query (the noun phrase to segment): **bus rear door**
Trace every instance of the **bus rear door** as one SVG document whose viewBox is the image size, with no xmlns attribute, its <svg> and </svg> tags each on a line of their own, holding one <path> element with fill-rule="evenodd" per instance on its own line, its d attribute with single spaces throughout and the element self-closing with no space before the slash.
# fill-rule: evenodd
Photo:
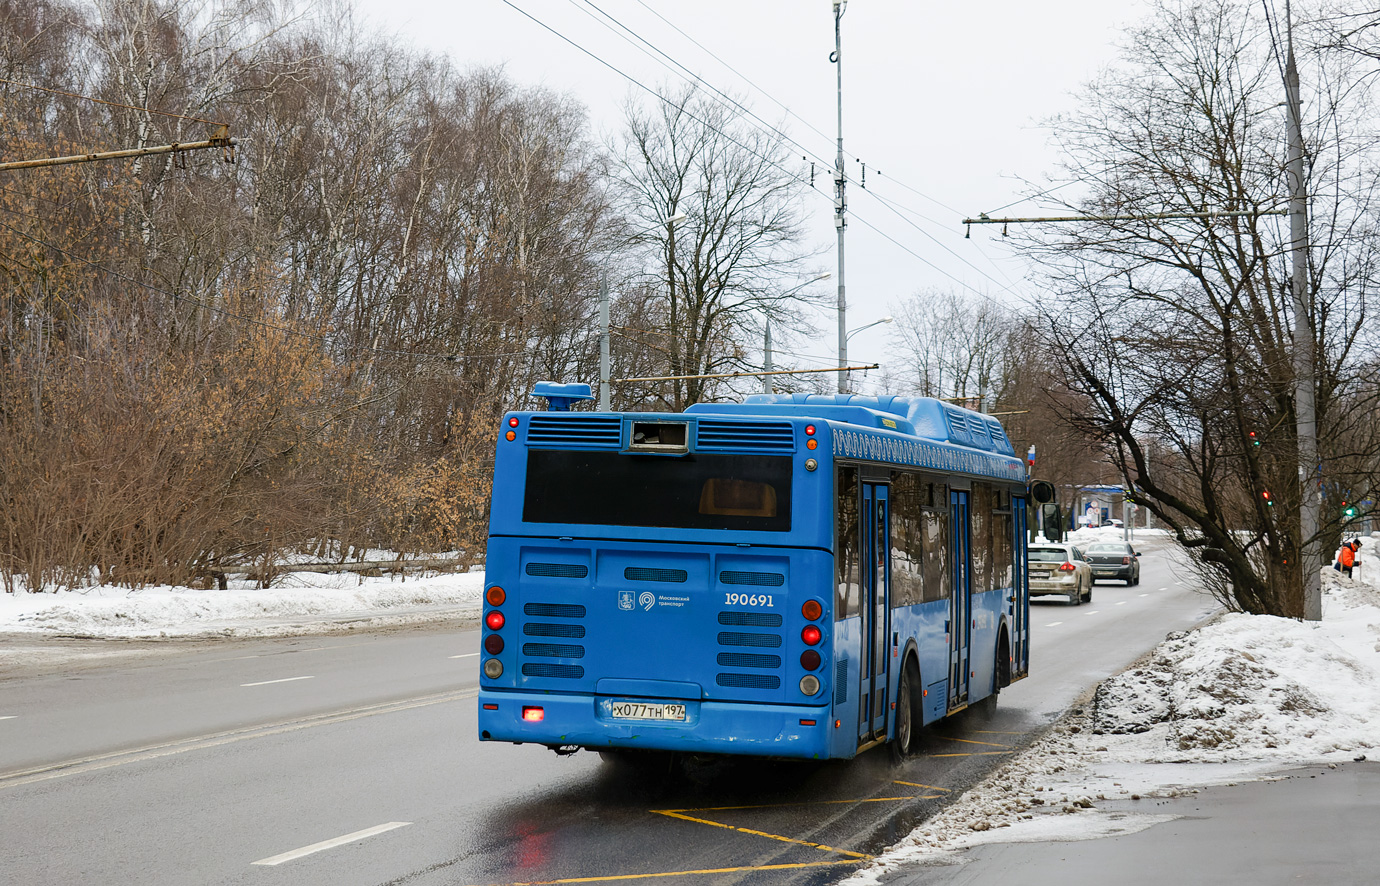
<svg viewBox="0 0 1380 886">
<path fill-rule="evenodd" d="M 952 711 L 967 704 L 969 688 L 969 667 L 971 608 L 969 500 L 968 491 L 951 490 L 951 554 L 953 587 L 950 615 L 950 672 L 948 710 Z"/>
<path fill-rule="evenodd" d="M 864 482 L 863 487 L 863 508 L 861 521 L 863 528 L 863 592 L 861 609 L 862 619 L 862 658 L 859 670 L 861 680 L 859 710 L 859 744 L 885 738 L 887 733 L 889 669 L 890 658 L 887 645 L 890 627 L 889 582 L 889 502 L 887 485 Z"/>
</svg>

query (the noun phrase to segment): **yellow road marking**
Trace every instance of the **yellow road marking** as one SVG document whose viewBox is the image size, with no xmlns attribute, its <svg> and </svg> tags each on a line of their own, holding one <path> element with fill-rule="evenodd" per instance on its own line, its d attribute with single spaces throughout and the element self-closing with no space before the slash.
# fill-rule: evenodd
<svg viewBox="0 0 1380 886">
<path fill-rule="evenodd" d="M 857 859 L 870 860 L 871 856 L 808 841 L 773 834 L 753 829 L 739 827 L 690 816 L 671 810 L 650 810 L 654 813 L 695 823 L 703 824 L 743 833 L 767 838 L 791 844 L 805 846 L 831 852 L 847 855 Z"/>
<path fill-rule="evenodd" d="M 818 805 L 834 805 L 873 802 L 890 802 L 920 798 L 912 796 L 852 799 L 821 801 L 812 801 L 793 803 L 746 805 L 738 806 L 686 808 L 669 810 L 650 810 L 655 813 L 672 812 L 683 813 L 698 812 L 737 811 L 741 810 L 762 809 L 787 808 Z"/>
<path fill-rule="evenodd" d="M 973 734 L 1002 735 L 1022 735 L 1026 733 L 1017 731 L 1005 731 L 983 730 L 974 730 Z"/>
<path fill-rule="evenodd" d="M 935 790 L 947 793 L 952 791 L 949 789 L 945 789 L 940 787 L 902 781 L 894 781 L 895 784 L 924 788 L 928 790 Z"/>
<path fill-rule="evenodd" d="M 985 742 L 973 740 L 956 738 L 940 737 L 947 741 L 962 743 L 976 744 L 997 747 L 1009 748 L 1009 745 L 991 742 Z"/>
<path fill-rule="evenodd" d="M 505 886 L 559 886 L 563 884 L 590 883 L 697 875 L 711 875 L 755 871 L 789 870 L 815 867 L 857 864 L 856 860 L 848 859 L 805 863 L 797 863 L 696 870 L 647 873 L 558 879 L 545 881 L 534 881 L 505 884 Z"/>
<path fill-rule="evenodd" d="M 1013 753 L 1013 751 L 999 751 L 995 752 L 980 752 L 960 753 L 930 754 L 925 756 L 933 758 L 962 757 L 971 756 L 990 756 L 1007 755 Z"/>
</svg>

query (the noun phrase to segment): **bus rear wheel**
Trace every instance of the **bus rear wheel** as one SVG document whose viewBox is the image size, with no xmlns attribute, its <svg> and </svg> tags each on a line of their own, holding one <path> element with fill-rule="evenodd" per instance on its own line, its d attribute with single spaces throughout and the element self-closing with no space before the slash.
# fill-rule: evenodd
<svg viewBox="0 0 1380 886">
<path fill-rule="evenodd" d="M 892 760 L 897 763 L 912 755 L 919 745 L 918 734 L 920 727 L 919 686 L 919 673 L 913 659 L 908 659 L 900 678 L 897 694 L 895 735 L 890 745 Z"/>
</svg>

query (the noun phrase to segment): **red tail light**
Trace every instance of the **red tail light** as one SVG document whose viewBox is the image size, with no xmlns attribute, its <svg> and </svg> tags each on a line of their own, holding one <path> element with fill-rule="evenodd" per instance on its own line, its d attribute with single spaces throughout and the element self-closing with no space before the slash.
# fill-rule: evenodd
<svg viewBox="0 0 1380 886">
<path fill-rule="evenodd" d="M 524 706 L 522 710 L 522 717 L 524 721 L 535 722 L 541 722 L 544 718 L 544 709 L 541 707 L 534 707 Z"/>
<path fill-rule="evenodd" d="M 1122 565 L 1130 565 L 1132 559 L 1128 556 L 1124 556 L 1122 560 Z"/>
<path fill-rule="evenodd" d="M 812 624 L 806 626 L 802 631 L 801 636 L 803 641 L 808 645 L 814 646 L 820 642 L 822 635 L 819 627 Z"/>
<path fill-rule="evenodd" d="M 1073 564 L 1069 562 L 1065 562 L 1059 567 L 1059 571 L 1064 572 L 1073 572 L 1076 568 Z"/>
<path fill-rule="evenodd" d="M 487 615 L 485 620 L 488 627 L 493 630 L 499 630 L 505 625 L 505 618 L 502 612 L 494 610 Z"/>
</svg>

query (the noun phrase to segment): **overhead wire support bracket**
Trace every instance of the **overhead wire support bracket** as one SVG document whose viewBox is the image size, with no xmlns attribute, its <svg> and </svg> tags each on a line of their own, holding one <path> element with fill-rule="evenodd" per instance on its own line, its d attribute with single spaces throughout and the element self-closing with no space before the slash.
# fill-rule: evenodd
<svg viewBox="0 0 1380 886">
<path fill-rule="evenodd" d="M 1207 210 L 1196 212 L 1170 213 L 1159 213 L 1136 215 L 1101 215 L 1038 217 L 1015 217 L 993 218 L 981 213 L 975 218 L 966 218 L 961 221 L 963 225 L 988 224 L 1058 223 L 1101 221 L 1140 221 L 1186 219 L 1203 219 L 1273 215 L 1288 215 L 1288 209 L 1270 210 L 1217 211 Z"/>
<path fill-rule="evenodd" d="M 198 142 L 178 143 L 141 148 L 81 154 L 58 157 L 0 163 L 0 171 L 48 167 L 77 163 L 129 158 L 160 154 L 178 153 L 196 150 L 221 148 L 225 162 L 235 163 L 235 149 L 238 143 L 236 139 L 220 136 Z"/>
<path fill-rule="evenodd" d="M 753 377 L 818 373 L 859 370 L 870 370 L 880 368 L 879 364 L 864 365 L 797 370 L 775 369 L 768 372 L 764 371 L 687 375 L 652 377 L 621 378 L 611 380 L 618 383 L 637 382 L 652 382 L 697 379 Z"/>
</svg>

